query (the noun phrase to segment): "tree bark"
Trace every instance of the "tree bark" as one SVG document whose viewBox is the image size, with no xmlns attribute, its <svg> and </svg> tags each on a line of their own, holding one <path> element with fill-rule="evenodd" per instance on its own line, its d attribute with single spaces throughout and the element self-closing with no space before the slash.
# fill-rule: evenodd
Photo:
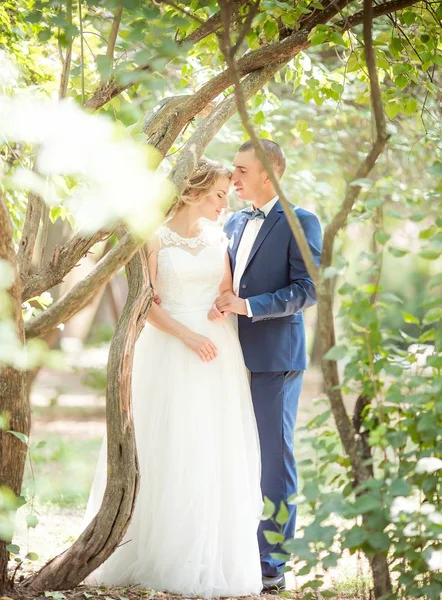
<svg viewBox="0 0 442 600">
<path fill-rule="evenodd" d="M 9 366 L 0 370 L 0 388 L 1 410 L 7 414 L 9 419 L 9 430 L 21 433 L 28 437 L 30 432 L 30 407 L 27 396 L 25 372 Z M 15 328 L 16 334 L 20 342 L 24 343 L 24 330 L 21 312 L 21 287 L 16 255 L 13 247 L 12 226 L 3 197 L 0 193 L 0 259 L 5 260 L 11 265 L 14 275 L 12 286 L 7 290 L 11 309 L 11 315 Z M 5 486 L 9 488 L 18 496 L 20 493 L 27 452 L 27 445 L 7 431 L 0 430 L 0 486 Z M 5 592 L 7 585 L 7 575 L 8 553 L 6 549 L 7 542 L 0 541 L 0 593 Z"/>
<path fill-rule="evenodd" d="M 63 246 L 57 245 L 53 252 L 52 258 L 35 274 L 31 276 L 22 278 L 23 288 L 22 297 L 22 301 L 26 301 L 30 298 L 37 296 L 62 282 L 64 277 L 72 270 L 82 257 L 86 256 L 89 251 L 94 245 L 112 234 L 113 231 L 101 230 L 92 235 L 87 235 L 77 234 Z"/>
<path fill-rule="evenodd" d="M 47 309 L 26 323 L 25 330 L 27 339 L 44 335 L 75 314 L 89 302 L 99 288 L 106 284 L 111 277 L 132 258 L 144 243 L 142 240 L 135 240 L 127 233 L 124 238 L 106 255 L 102 258 L 88 275 Z"/>
<path fill-rule="evenodd" d="M 106 402 L 106 413 L 108 460 L 108 472 L 107 485 L 102 505 L 97 515 L 73 545 L 63 553 L 48 563 L 37 573 L 26 580 L 22 586 L 36 591 L 69 589 L 76 586 L 111 555 L 126 532 L 132 515 L 139 483 L 139 474 L 131 407 L 131 381 L 134 347 L 136 341 L 145 322 L 152 298 L 145 253 L 140 251 L 131 260 L 126 267 L 129 289 L 127 301 L 113 337 L 109 354 Z"/>
</svg>

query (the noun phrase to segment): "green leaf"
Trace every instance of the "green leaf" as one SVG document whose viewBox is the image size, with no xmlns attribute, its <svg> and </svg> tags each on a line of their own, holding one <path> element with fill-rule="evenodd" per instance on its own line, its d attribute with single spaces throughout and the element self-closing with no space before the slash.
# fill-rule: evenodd
<svg viewBox="0 0 442 600">
<path fill-rule="evenodd" d="M 337 361 L 342 359 L 348 355 L 348 348 L 345 346 L 339 345 L 335 345 L 328 351 L 324 357 L 324 360 L 333 360 Z"/>
<path fill-rule="evenodd" d="M 313 132 L 309 130 L 305 130 L 301 132 L 300 131 L 300 136 L 304 144 L 308 144 L 313 140 L 314 136 Z"/>
<path fill-rule="evenodd" d="M 436 329 L 432 328 L 424 332 L 418 339 L 419 343 L 424 343 L 435 340 L 435 330 Z"/>
<path fill-rule="evenodd" d="M 403 108 L 403 112 L 406 114 L 410 115 L 416 112 L 418 108 L 418 104 L 415 98 L 409 97 L 406 102 Z"/>
<path fill-rule="evenodd" d="M 400 110 L 400 105 L 395 101 L 391 101 L 384 105 L 385 112 L 390 119 L 394 119 L 398 114 Z"/>
<path fill-rule="evenodd" d="M 376 550 L 381 551 L 386 553 L 390 547 L 390 540 L 388 534 L 384 532 L 376 531 L 370 534 L 368 541 L 369 545 Z"/>
<path fill-rule="evenodd" d="M 357 548 L 363 545 L 367 541 L 369 534 L 365 530 L 358 526 L 354 526 L 351 530 L 346 532 L 345 535 L 344 547 L 349 548 Z"/>
<path fill-rule="evenodd" d="M 425 325 L 433 323 L 438 321 L 442 319 L 442 308 L 436 307 L 435 307 L 431 309 L 424 315 L 423 322 Z"/>
<path fill-rule="evenodd" d="M 429 173 L 438 177 L 442 177 L 442 162 L 440 161 L 436 161 L 428 170 Z"/>
<path fill-rule="evenodd" d="M 410 323 L 420 325 L 420 321 L 418 318 L 411 314 L 406 312 L 402 312 L 402 314 L 403 318 L 406 323 Z"/>
<path fill-rule="evenodd" d="M 376 231 L 374 235 L 374 237 L 375 241 L 381 245 L 384 245 L 391 237 L 391 235 L 383 231 Z"/>
<path fill-rule="evenodd" d="M 6 548 L 7 548 L 7 551 L 11 554 L 18 555 L 20 552 L 20 548 L 18 545 L 12 544 L 8 544 Z"/>
<path fill-rule="evenodd" d="M 415 22 L 416 18 L 416 14 L 413 12 L 409 11 L 405 11 L 402 15 L 400 15 L 401 20 L 408 26 Z"/>
<path fill-rule="evenodd" d="M 55 223 L 59 217 L 62 211 L 62 207 L 60 206 L 54 206 L 50 208 L 49 216 L 51 221 L 51 223 Z"/>
<path fill-rule="evenodd" d="M 264 497 L 264 505 L 263 512 L 261 518 L 261 520 L 267 520 L 273 517 L 274 513 L 275 513 L 276 507 L 274 503 L 267 497 Z"/>
<path fill-rule="evenodd" d="M 283 525 L 286 524 L 289 519 L 289 513 L 286 504 L 283 502 L 281 502 L 279 510 L 276 516 L 276 521 L 279 525 Z"/>
<path fill-rule="evenodd" d="M 295 126 L 298 131 L 301 132 L 308 129 L 309 125 L 307 121 L 302 119 L 296 121 Z"/>
<path fill-rule="evenodd" d="M 402 90 L 403 89 L 408 85 L 408 78 L 404 75 L 400 75 L 395 79 L 395 83 L 398 87 L 398 88 Z"/>
<path fill-rule="evenodd" d="M 388 249 L 389 253 L 398 258 L 400 258 L 406 255 L 410 251 L 390 246 Z"/>
<path fill-rule="evenodd" d="M 111 76 L 113 63 L 111 58 L 105 55 L 98 55 L 96 58 L 98 70 L 103 79 L 107 79 Z"/>
<path fill-rule="evenodd" d="M 35 561 L 39 559 L 39 555 L 34 552 L 29 552 L 26 556 L 25 558 L 31 561 Z"/>
<path fill-rule="evenodd" d="M 439 356 L 435 355 L 433 356 L 428 356 L 426 362 L 427 365 L 432 367 L 436 369 L 442 369 L 442 355 Z"/>
<path fill-rule="evenodd" d="M 38 524 L 38 518 L 37 516 L 33 514 L 30 514 L 26 516 L 26 524 L 28 528 L 35 528 Z"/>
<path fill-rule="evenodd" d="M 426 248 L 418 252 L 418 255 L 422 258 L 426 259 L 427 260 L 435 260 L 439 258 L 441 254 L 441 250 L 429 248 Z"/>
<path fill-rule="evenodd" d="M 313 33 L 313 34 L 311 38 L 310 37 L 311 46 L 315 46 L 320 45 L 326 41 L 328 37 L 328 31 L 320 31 Z"/>
<path fill-rule="evenodd" d="M 15 437 L 21 441 L 26 445 L 28 445 L 28 437 L 24 434 L 23 433 L 10 430 L 8 430 L 7 433 L 9 433 L 15 436 Z"/>
<path fill-rule="evenodd" d="M 374 511 L 378 510 L 381 506 L 379 498 L 375 496 L 369 494 L 365 494 L 358 497 L 351 508 L 358 514 L 365 514 Z"/>
<path fill-rule="evenodd" d="M 282 543 L 286 540 L 283 534 L 278 532 L 268 530 L 264 530 L 264 535 L 267 541 L 271 544 L 277 544 Z"/>
<path fill-rule="evenodd" d="M 396 479 L 391 482 L 389 487 L 389 491 L 392 496 L 408 496 L 411 491 L 411 487 L 409 483 L 402 479 Z M 400 433 L 405 433 L 404 431 Z"/>
</svg>

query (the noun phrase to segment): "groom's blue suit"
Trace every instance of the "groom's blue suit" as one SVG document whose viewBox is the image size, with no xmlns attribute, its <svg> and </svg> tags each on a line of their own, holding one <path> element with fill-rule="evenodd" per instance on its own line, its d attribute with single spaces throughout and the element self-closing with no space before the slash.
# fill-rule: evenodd
<svg viewBox="0 0 442 600">
<path fill-rule="evenodd" d="M 251 373 L 252 397 L 259 431 L 262 461 L 262 492 L 278 506 L 297 491 L 297 477 L 296 464 L 293 453 L 293 437 L 303 373 L 307 365 L 303 310 L 316 303 L 315 289 L 281 206 L 278 200 L 263 222 L 252 248 L 240 281 L 239 296 L 248 300 L 254 317 L 238 316 L 239 336 L 246 364 Z M 301 208 L 294 208 L 302 226 L 316 263 L 319 264 L 322 242 L 321 228 L 317 216 Z M 285 562 L 271 557 L 269 553 L 282 552 L 278 547 L 268 543 L 262 532 L 274 528 L 269 520 L 261 523 L 259 534 L 262 570 L 264 576 L 271 577 L 280 574 Z M 229 254 L 233 274 L 235 269 L 237 251 L 247 222 L 247 209 L 233 214 L 224 227 L 229 241 Z M 286 538 L 293 537 L 295 529 L 296 506 L 289 505 L 290 518 L 282 530 Z"/>
</svg>

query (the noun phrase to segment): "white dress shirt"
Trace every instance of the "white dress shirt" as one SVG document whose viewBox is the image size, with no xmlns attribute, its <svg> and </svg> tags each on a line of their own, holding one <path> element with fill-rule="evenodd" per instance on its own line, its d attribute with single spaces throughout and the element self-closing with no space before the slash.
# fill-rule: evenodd
<svg viewBox="0 0 442 600">
<path fill-rule="evenodd" d="M 237 251 L 235 267 L 233 278 L 233 290 L 236 296 L 238 295 L 242 276 L 243 276 L 247 261 L 259 231 L 264 222 L 264 219 L 258 218 L 248 220 L 246 225 Z M 276 196 L 260 208 L 264 213 L 266 218 L 278 200 L 278 196 Z M 246 298 L 247 312 L 247 317 L 253 317 L 249 302 Z"/>
</svg>

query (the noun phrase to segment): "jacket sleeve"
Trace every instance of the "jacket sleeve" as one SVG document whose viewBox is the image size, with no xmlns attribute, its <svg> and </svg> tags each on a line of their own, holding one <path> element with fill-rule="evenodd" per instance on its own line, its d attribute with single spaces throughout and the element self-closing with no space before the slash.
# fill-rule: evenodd
<svg viewBox="0 0 442 600">
<path fill-rule="evenodd" d="M 300 251 L 294 237 L 292 236 L 289 249 L 290 273 L 290 282 L 288 286 L 271 293 L 266 293 L 248 298 L 253 315 L 252 322 L 256 322 L 267 319 L 272 319 L 290 316 L 315 304 L 316 300 L 315 286 L 308 273 Z M 322 233 L 318 218 L 313 213 L 307 213 L 300 220 L 316 264 L 319 266 L 322 244 Z"/>
</svg>

